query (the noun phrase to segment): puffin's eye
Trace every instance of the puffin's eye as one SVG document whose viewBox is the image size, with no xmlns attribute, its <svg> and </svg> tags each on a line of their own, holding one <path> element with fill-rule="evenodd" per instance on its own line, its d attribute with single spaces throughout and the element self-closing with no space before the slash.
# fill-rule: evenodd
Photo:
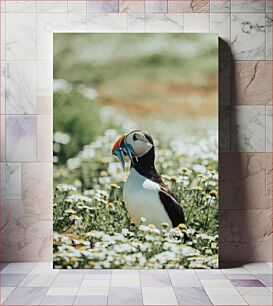
<svg viewBox="0 0 273 306">
<path fill-rule="evenodd" d="M 139 139 L 137 137 L 136 134 L 133 135 L 133 140 L 135 141 Z"/>
</svg>

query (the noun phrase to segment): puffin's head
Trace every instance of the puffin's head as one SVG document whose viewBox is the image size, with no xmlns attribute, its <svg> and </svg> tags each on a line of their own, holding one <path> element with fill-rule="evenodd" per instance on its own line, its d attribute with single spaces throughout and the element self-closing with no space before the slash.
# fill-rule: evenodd
<svg viewBox="0 0 273 306">
<path fill-rule="evenodd" d="M 144 132 L 140 130 L 136 130 L 124 135 L 120 136 L 115 142 L 112 149 L 112 154 L 118 157 L 124 170 L 125 166 L 124 156 L 128 155 L 133 165 L 136 161 L 137 162 L 139 158 L 147 154 L 153 147 L 153 141 L 151 136 Z"/>
</svg>

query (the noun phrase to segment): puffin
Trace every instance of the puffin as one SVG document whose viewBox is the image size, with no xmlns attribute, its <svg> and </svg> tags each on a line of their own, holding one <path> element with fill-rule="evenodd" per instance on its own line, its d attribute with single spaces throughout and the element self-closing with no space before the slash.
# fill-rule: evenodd
<svg viewBox="0 0 273 306">
<path fill-rule="evenodd" d="M 161 229 L 163 224 L 167 223 L 169 227 L 175 228 L 180 224 L 185 224 L 185 218 L 183 209 L 177 200 L 175 196 L 163 182 L 155 167 L 155 151 L 154 142 L 150 134 L 141 130 L 135 130 L 119 137 L 114 143 L 111 153 L 119 159 L 124 171 L 125 169 L 125 156 L 129 157 L 131 162 L 130 171 L 123 189 L 123 201 L 128 212 L 132 222 L 138 227 L 142 224 L 148 225 L 153 224 L 156 228 Z"/>
</svg>

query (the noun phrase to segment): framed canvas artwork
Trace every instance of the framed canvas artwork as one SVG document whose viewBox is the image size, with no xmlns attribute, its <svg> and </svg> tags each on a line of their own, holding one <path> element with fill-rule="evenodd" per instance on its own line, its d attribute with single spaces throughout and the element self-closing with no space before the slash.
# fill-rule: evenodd
<svg viewBox="0 0 273 306">
<path fill-rule="evenodd" d="M 210 269 L 218 267 L 218 35 L 211 33 L 126 34 L 90 33 L 56 33 L 54 37 L 54 195 L 53 211 L 54 217 L 53 261 L 56 269 Z"/>
</svg>

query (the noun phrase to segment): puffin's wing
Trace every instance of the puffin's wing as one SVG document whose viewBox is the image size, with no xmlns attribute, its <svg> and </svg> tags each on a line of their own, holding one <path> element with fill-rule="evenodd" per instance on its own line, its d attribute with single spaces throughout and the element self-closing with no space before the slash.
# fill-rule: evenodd
<svg viewBox="0 0 273 306">
<path fill-rule="evenodd" d="M 185 218 L 184 213 L 182 208 L 175 198 L 164 190 L 161 189 L 159 192 L 159 196 L 162 203 L 168 215 L 172 222 L 173 227 L 175 227 L 179 225 L 180 223 L 184 223 L 185 225 Z"/>
</svg>

